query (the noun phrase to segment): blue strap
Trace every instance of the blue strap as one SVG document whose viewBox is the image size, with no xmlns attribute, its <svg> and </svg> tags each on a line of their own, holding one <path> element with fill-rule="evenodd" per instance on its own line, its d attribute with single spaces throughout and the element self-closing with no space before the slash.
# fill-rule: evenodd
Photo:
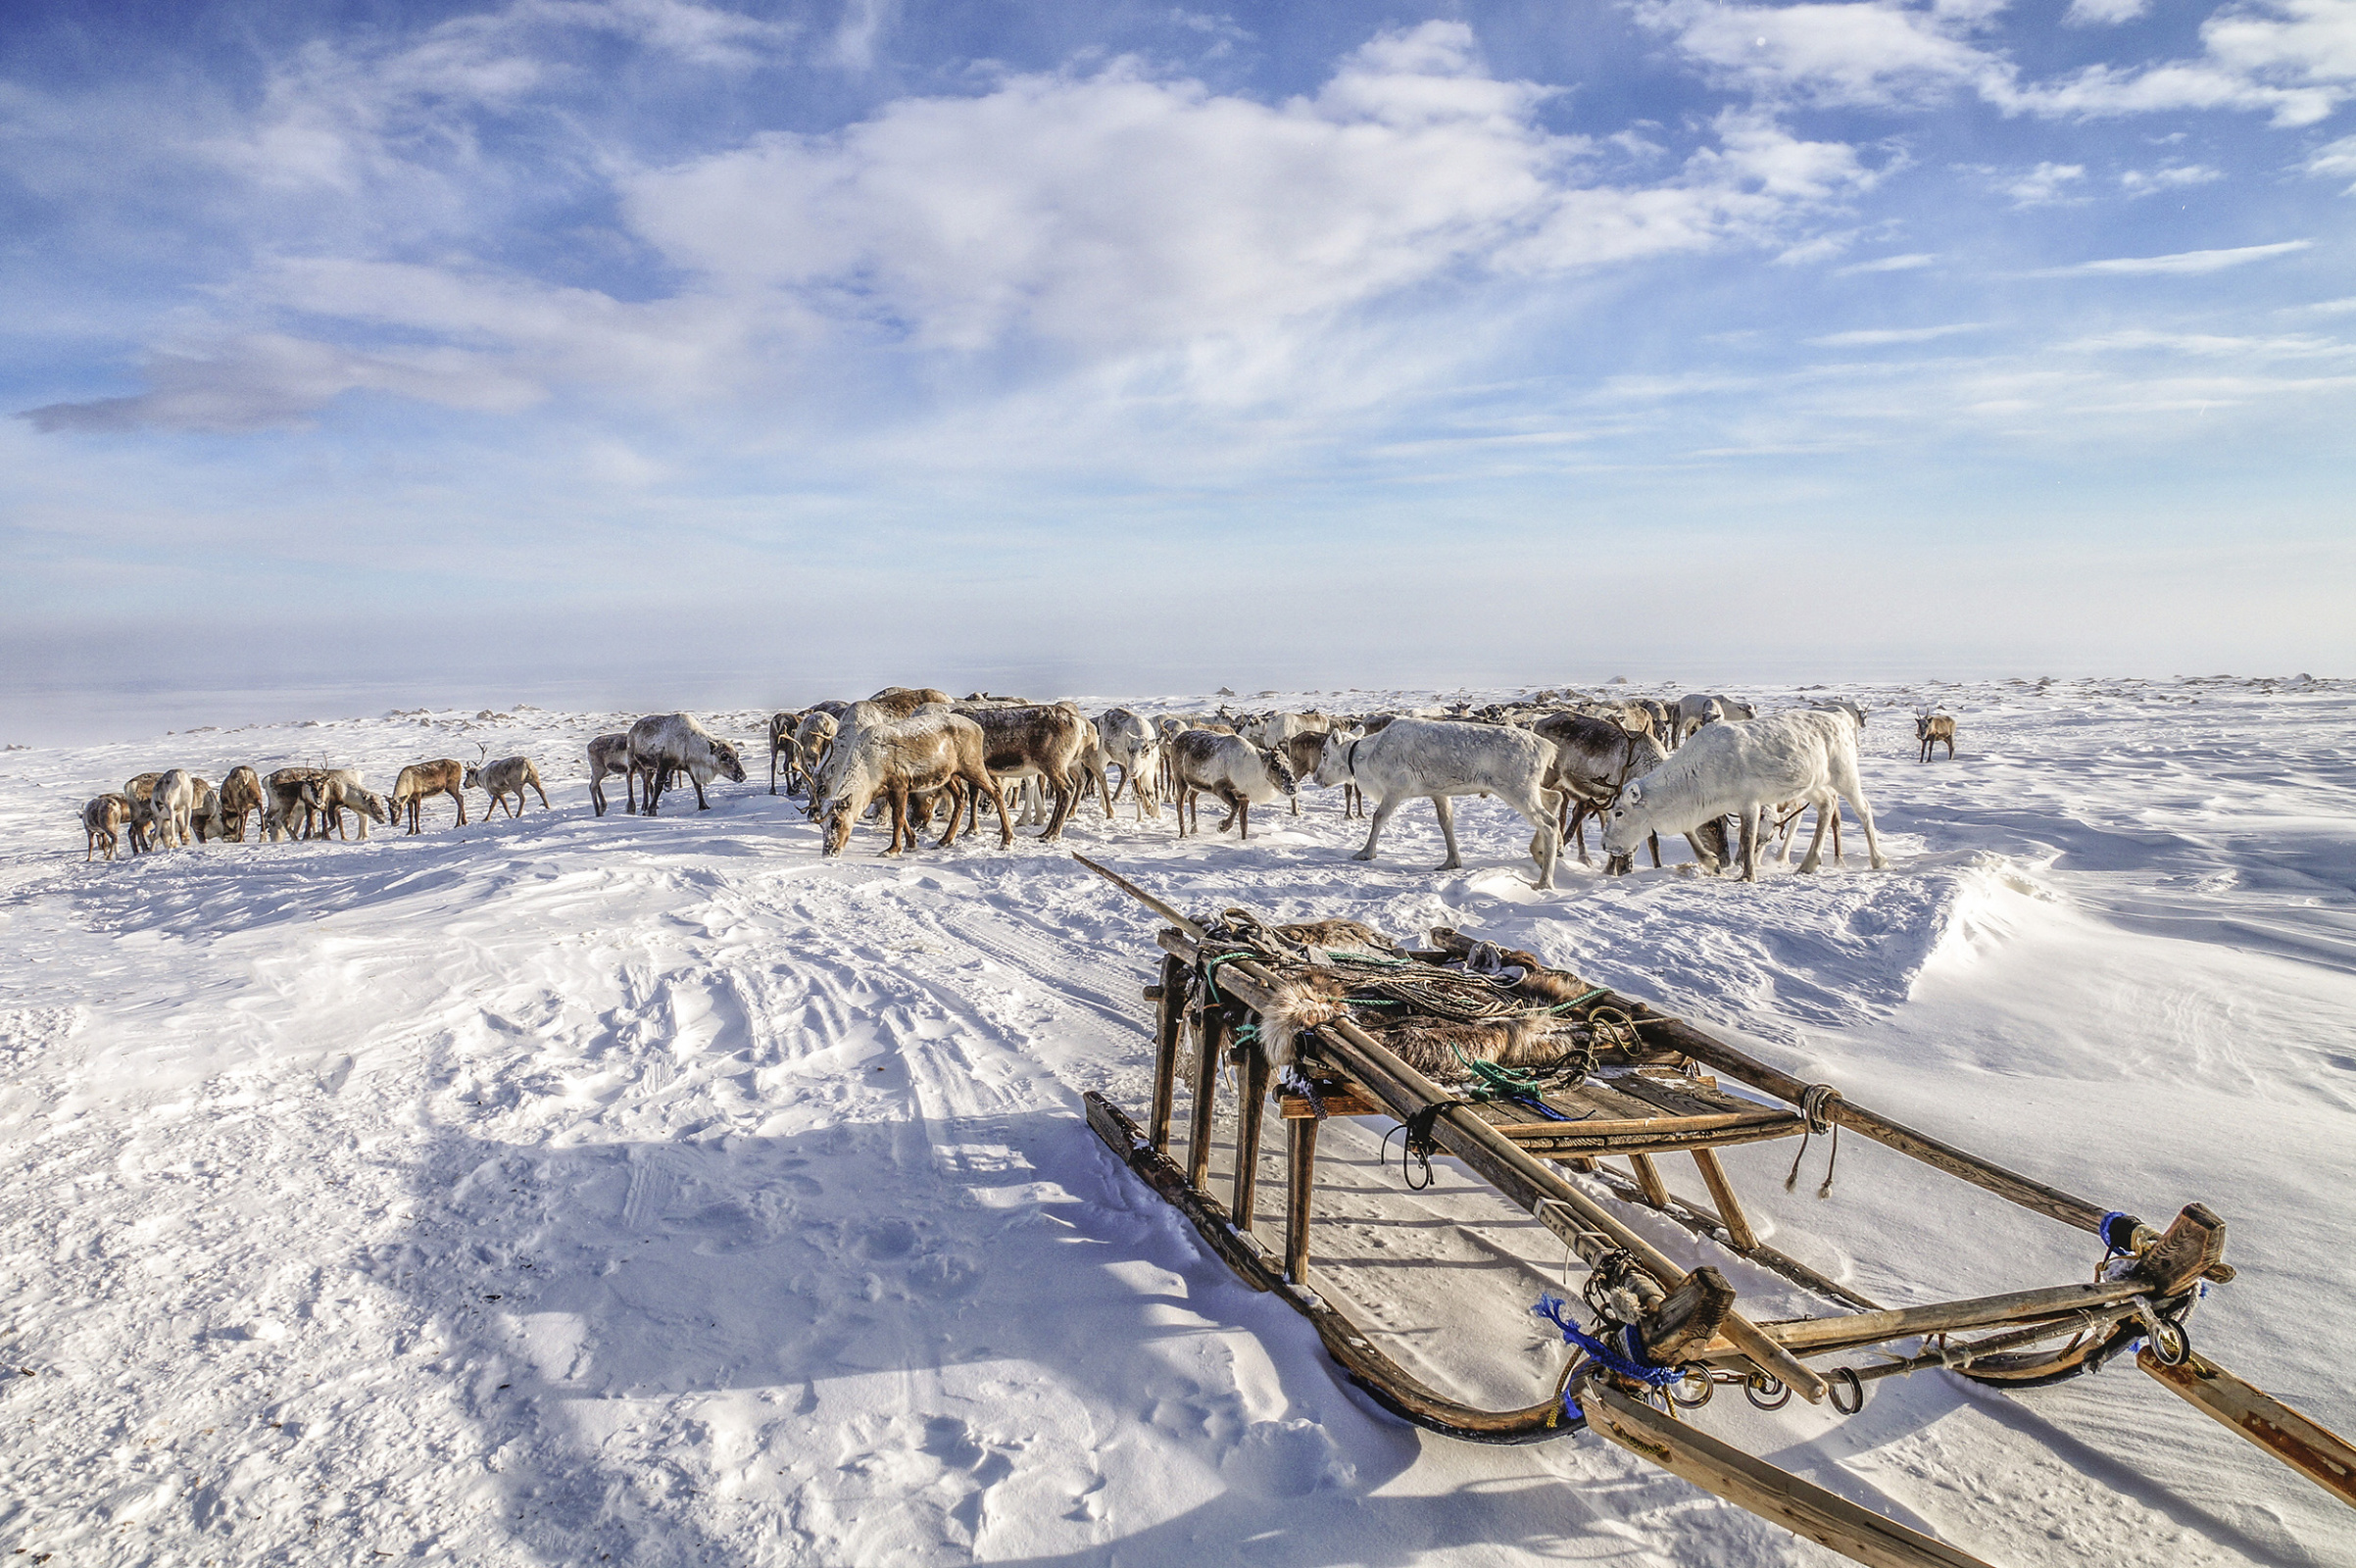
<svg viewBox="0 0 2356 1568">
<path fill-rule="evenodd" d="M 1565 1342 L 1577 1346 L 1599 1363 L 1621 1375 L 1656 1388 L 1683 1382 L 1686 1375 L 1680 1367 L 1656 1365 L 1644 1357 L 1635 1327 L 1619 1328 L 1613 1336 L 1621 1340 L 1625 1348 L 1618 1348 L 1579 1328 L 1570 1316 L 1567 1302 L 1547 1292 L 1531 1309 L 1534 1313 L 1549 1320 L 1559 1329 Z M 1577 1415 L 1576 1407 L 1570 1405 L 1566 1395 L 1566 1409 Z"/>
</svg>

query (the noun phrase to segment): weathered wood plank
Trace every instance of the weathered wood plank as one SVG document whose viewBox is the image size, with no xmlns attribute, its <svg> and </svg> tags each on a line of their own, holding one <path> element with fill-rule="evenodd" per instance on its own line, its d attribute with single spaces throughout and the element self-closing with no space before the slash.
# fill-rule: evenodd
<svg viewBox="0 0 2356 1568">
<path fill-rule="evenodd" d="M 1921 1334 L 1963 1330 L 2056 1316 L 2126 1300 L 2150 1292 L 2148 1283 L 2134 1279 L 2098 1284 L 2078 1284 L 1915 1307 L 1884 1309 L 1866 1313 L 1758 1325 L 1764 1333 L 1793 1352 L 1810 1353 L 1859 1347 Z"/>
<path fill-rule="evenodd" d="M 2352 1505 L 2356 1507 L 2356 1446 L 2194 1351 L 2181 1367 L 2164 1366 L 2147 1346 L 2137 1354 L 2137 1366 L 2178 1396 Z"/>
<path fill-rule="evenodd" d="M 1175 1082 L 1188 973 L 1187 965 L 1174 955 L 1165 955 L 1156 1012 L 1153 1092 L 1147 1130 L 1153 1147 L 1166 1152 L 1174 1105 Z"/>
<path fill-rule="evenodd" d="M 1759 1242 L 1742 1209 L 1728 1176 L 1713 1151 L 1697 1147 L 1693 1153 L 1720 1220 L 1736 1248 L 1746 1252 L 1757 1249 Z"/>
<path fill-rule="evenodd" d="M 1241 1096 L 1236 1142 L 1231 1209 L 1238 1227 L 1246 1231 L 1252 1231 L 1262 1127 L 1270 1070 L 1262 1054 L 1254 1048 L 1248 1053 L 1240 1070 Z"/>
<path fill-rule="evenodd" d="M 1873 1568 L 1990 1568 L 1984 1560 L 1858 1505 L 1622 1395 L 1594 1379 L 1581 1379 L 1576 1396 L 1586 1410 L 1591 1430 L 1698 1487 Z"/>
<path fill-rule="evenodd" d="M 1205 1188 L 1208 1181 L 1219 1063 L 1228 1031 L 1224 1007 L 1212 1006 L 1203 1008 L 1199 1026 L 1190 1123 L 1190 1137 L 1185 1177 L 1194 1188 Z"/>
<path fill-rule="evenodd" d="M 1314 1118 L 1301 1118 L 1288 1122 L 1288 1172 L 1285 1275 L 1294 1285 L 1306 1288 L 1310 1251 L 1310 1226 L 1318 1123 Z"/>
</svg>

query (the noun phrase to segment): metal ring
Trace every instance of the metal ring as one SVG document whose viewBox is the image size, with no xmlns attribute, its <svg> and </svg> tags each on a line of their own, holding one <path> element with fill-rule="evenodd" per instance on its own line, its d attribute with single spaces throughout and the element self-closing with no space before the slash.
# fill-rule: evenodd
<svg viewBox="0 0 2356 1568">
<path fill-rule="evenodd" d="M 1779 1410 L 1791 1400 L 1792 1391 L 1782 1381 L 1763 1371 L 1755 1371 L 1744 1382 L 1745 1396 L 1755 1407 L 1765 1411 Z"/>
<path fill-rule="evenodd" d="M 2188 1331 L 2183 1324 L 2162 1317 L 2153 1323 L 2147 1338 L 2155 1358 L 2163 1365 L 2173 1367 L 2183 1365 L 2191 1355 L 2191 1346 Z"/>
<path fill-rule="evenodd" d="M 1685 1375 L 1682 1381 L 1665 1386 L 1668 1396 L 1676 1404 L 1685 1408 L 1696 1408 L 1708 1404 L 1714 1394 L 1714 1381 L 1705 1365 L 1695 1363 L 1681 1369 Z M 1688 1395 L 1685 1391 L 1693 1384 L 1698 1384 L 1698 1395 Z"/>
<path fill-rule="evenodd" d="M 1827 1374 L 1829 1399 L 1836 1411 L 1844 1416 L 1858 1414 L 1866 1400 L 1861 1379 L 1853 1368 L 1843 1366 L 1831 1369 Z M 1845 1399 L 1843 1394 L 1844 1386 L 1847 1392 Z"/>
</svg>

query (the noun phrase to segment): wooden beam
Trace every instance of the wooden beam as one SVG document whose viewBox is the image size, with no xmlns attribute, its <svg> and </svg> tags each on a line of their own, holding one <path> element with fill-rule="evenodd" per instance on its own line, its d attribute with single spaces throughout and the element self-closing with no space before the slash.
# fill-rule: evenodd
<svg viewBox="0 0 2356 1568">
<path fill-rule="evenodd" d="M 1693 1351 L 1709 1343 L 1718 1333 L 1738 1295 L 1717 1269 L 1705 1264 L 1695 1270 L 1647 1316 L 1639 1329 L 1648 1358 L 1665 1365 L 1681 1363 Z"/>
<path fill-rule="evenodd" d="M 1760 1244 L 1739 1201 L 1725 1170 L 1714 1152 L 1708 1149 L 1694 1149 L 1693 1153 L 1720 1221 L 1737 1250 L 1745 1252 L 1753 1251 Z"/>
<path fill-rule="evenodd" d="M 2137 1366 L 2181 1397 L 2356 1507 L 2356 1446 L 2195 1352 L 2182 1366 L 2163 1366 L 2147 1345 L 2137 1355 Z"/>
<path fill-rule="evenodd" d="M 2081 1284 L 1915 1307 L 1760 1325 L 1761 1331 L 1789 1349 L 1798 1353 L 1814 1353 L 1865 1346 L 1922 1334 L 1956 1331 L 2057 1316 L 2127 1300 L 2150 1291 L 2148 1283 L 2131 1279 L 2099 1284 Z"/>
<path fill-rule="evenodd" d="M 1671 1197 L 1657 1168 L 1649 1156 L 1643 1153 L 1634 1153 L 1628 1156 L 1646 1202 L 1657 1208 L 1667 1209 Z"/>
<path fill-rule="evenodd" d="M 1295 1285 L 1306 1289 L 1310 1253 L 1309 1239 L 1318 1123 L 1314 1118 L 1288 1121 L 1288 1171 L 1285 1277 Z"/>
<path fill-rule="evenodd" d="M 1227 1032 L 1225 1008 L 1211 1004 L 1201 1011 L 1186 1171 L 1188 1185 L 1200 1189 L 1207 1187 L 1210 1161 L 1218 1067 Z"/>
<path fill-rule="evenodd" d="M 1872 1568 L 1989 1568 L 1985 1561 L 1813 1485 L 1589 1378 L 1574 1386 L 1591 1430 L 1694 1485 Z"/>
<path fill-rule="evenodd" d="M 1165 955 L 1156 1010 L 1155 1043 L 1152 1102 L 1146 1130 L 1153 1148 L 1167 1152 L 1174 1102 L 1176 1070 L 1189 972 L 1187 965 L 1174 955 Z"/>
<path fill-rule="evenodd" d="M 1257 1048 L 1249 1050 L 1239 1073 L 1241 1092 L 1236 1141 L 1231 1208 L 1237 1226 L 1248 1232 L 1252 1230 L 1263 1118 L 1271 1068 Z"/>
<path fill-rule="evenodd" d="M 2107 1208 L 1996 1165 L 1841 1098 L 1835 1098 L 1824 1108 L 1830 1119 L 1866 1137 L 2048 1217 L 2098 1236 Z M 1613 994 L 1601 999 L 1601 1004 L 1621 1008 L 1642 1026 L 1644 1035 L 1738 1080 L 1798 1106 L 1808 1084 L 1677 1019 L 1662 1017 L 1646 1004 Z"/>
</svg>

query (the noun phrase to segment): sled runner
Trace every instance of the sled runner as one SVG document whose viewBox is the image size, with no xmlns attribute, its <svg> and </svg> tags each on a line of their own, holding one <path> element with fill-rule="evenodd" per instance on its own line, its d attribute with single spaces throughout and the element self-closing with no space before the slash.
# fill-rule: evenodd
<svg viewBox="0 0 2356 1568">
<path fill-rule="evenodd" d="M 1685 1022 L 1536 959 L 1436 929 L 1426 949 L 1404 949 L 1350 921 L 1268 927 L 1241 909 L 1197 922 L 1085 857 L 1074 857 L 1163 917 L 1151 1099 L 1142 1123 L 1098 1093 L 1085 1096 L 1090 1126 L 1131 1169 L 1183 1213 L 1238 1277 L 1301 1311 L 1350 1379 L 1399 1418 L 1452 1438 L 1513 1445 L 1591 1430 L 1710 1492 L 1867 1564 L 1956 1565 L 1980 1561 L 1714 1439 L 1684 1415 L 1726 1387 L 1767 1409 L 1798 1396 L 1853 1415 L 1869 1382 L 1937 1367 L 1999 1387 L 2032 1387 L 2084 1374 L 2122 1354 L 2198 1408 L 2356 1506 L 2356 1447 L 2193 1351 L 2187 1319 L 2209 1285 L 2231 1282 L 2225 1220 L 2194 1201 L 2163 1229 L 2002 1168 L 1764 1063 Z M 1394 1117 L 1414 1161 L 1445 1152 L 1561 1239 L 1590 1271 L 1580 1302 L 1546 1297 L 1537 1307 L 1574 1348 L 1559 1381 L 1517 1409 L 1488 1410 L 1452 1397 L 1402 1368 L 1313 1283 L 1312 1202 L 1319 1122 L 1333 1115 Z M 2106 1256 L 2093 1279 L 1969 1299 L 1888 1309 L 1758 1240 L 1717 1152 L 1721 1147 L 1845 1133 L 1861 1136 L 2101 1242 Z M 1665 1217 L 1826 1300 L 1826 1316 L 1757 1321 L 1714 1266 L 1685 1270 L 1625 1221 L 1632 1211 Z M 1264 1239 L 1257 1216 L 1261 1144 L 1272 1105 L 1286 1128 L 1283 1233 Z M 1233 1161 L 1219 1190 L 1211 1177 L 1220 1066 L 1234 1062 Z M 1693 1158 L 1710 1203 L 1691 1203 L 1667 1191 L 1659 1161 Z"/>
</svg>

